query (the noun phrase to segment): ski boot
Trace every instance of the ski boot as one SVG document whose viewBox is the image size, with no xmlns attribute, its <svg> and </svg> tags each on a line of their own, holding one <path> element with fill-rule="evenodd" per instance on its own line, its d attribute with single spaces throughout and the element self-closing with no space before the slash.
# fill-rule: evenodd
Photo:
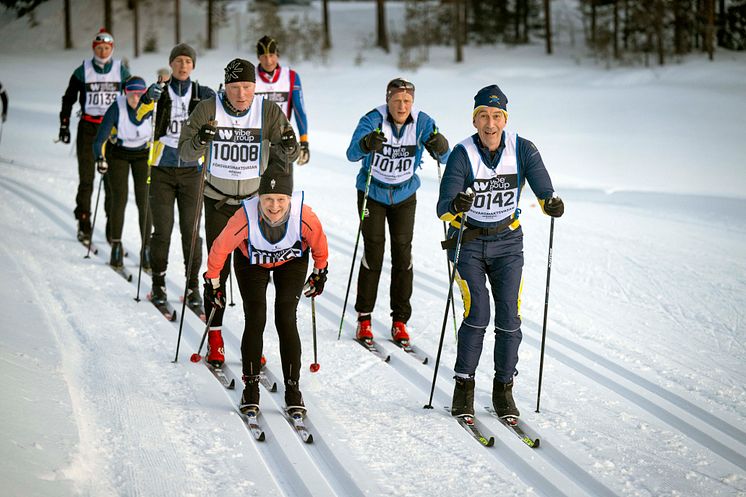
<svg viewBox="0 0 746 497">
<path fill-rule="evenodd" d="M 286 409 L 289 415 L 292 416 L 297 414 L 304 415 L 306 411 L 301 392 L 297 381 L 291 380 L 287 380 L 285 383 L 285 395 Z"/>
<path fill-rule="evenodd" d="M 91 241 L 92 233 L 92 228 L 90 220 L 90 213 L 83 213 L 79 215 L 78 222 L 78 226 L 77 239 L 85 245 L 89 245 Z"/>
<path fill-rule="evenodd" d="M 150 272 L 151 270 L 151 258 L 150 249 L 149 245 L 146 245 L 143 250 L 142 255 L 142 269 L 146 272 Z"/>
<path fill-rule="evenodd" d="M 256 414 L 259 410 L 259 403 L 260 393 L 259 389 L 260 379 L 260 375 L 252 375 L 248 376 L 244 375 L 243 378 L 245 386 L 239 407 L 240 412 L 244 414 L 248 414 L 252 412 Z"/>
<path fill-rule="evenodd" d="M 195 309 L 196 308 L 201 309 L 203 303 L 199 288 L 197 287 L 187 288 L 187 305 L 191 308 Z"/>
<path fill-rule="evenodd" d="M 402 343 L 409 343 L 410 338 L 407 332 L 406 323 L 399 321 L 394 321 L 392 325 L 391 332 L 392 337 L 395 342 Z"/>
<path fill-rule="evenodd" d="M 371 323 L 371 314 L 361 314 L 358 318 L 358 324 L 355 339 L 363 341 L 373 340 L 373 337 Z"/>
<path fill-rule="evenodd" d="M 110 264 L 112 267 L 119 268 L 123 267 L 123 249 L 121 241 L 112 241 L 111 249 Z"/>
<path fill-rule="evenodd" d="M 165 272 L 160 273 L 154 273 L 152 279 L 152 289 L 150 297 L 151 302 L 157 305 L 164 305 L 167 301 L 167 297 L 165 281 Z"/>
<path fill-rule="evenodd" d="M 453 417 L 468 416 L 474 416 L 474 396 L 475 382 L 474 378 L 464 378 L 459 376 L 455 376 L 455 385 L 452 403 L 451 413 Z"/>
<path fill-rule="evenodd" d="M 512 378 L 509 383 L 501 383 L 496 378 L 493 382 L 492 398 L 493 406 L 498 417 L 505 418 L 509 421 L 519 417 L 520 413 L 516 406 L 512 394 L 513 382 Z"/>
<path fill-rule="evenodd" d="M 225 360 L 224 355 L 224 344 L 220 328 L 216 328 L 214 329 L 210 329 L 208 333 L 208 352 L 206 362 L 217 368 L 222 367 Z"/>
</svg>

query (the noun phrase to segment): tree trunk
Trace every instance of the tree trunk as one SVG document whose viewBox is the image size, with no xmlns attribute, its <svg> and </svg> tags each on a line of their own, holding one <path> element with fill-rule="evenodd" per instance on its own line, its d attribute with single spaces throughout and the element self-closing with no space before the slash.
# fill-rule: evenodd
<svg viewBox="0 0 746 497">
<path fill-rule="evenodd" d="M 553 53 L 552 48 L 552 41 L 551 18 L 551 13 L 550 0 L 544 0 L 543 4 L 544 4 L 545 29 L 546 45 L 546 53 L 551 55 Z"/>
<path fill-rule="evenodd" d="M 596 31 L 596 0 L 590 0 L 591 8 L 591 45 L 594 50 L 596 47 L 596 38 L 597 40 Z"/>
<path fill-rule="evenodd" d="M 629 47 L 630 23 L 630 9 L 629 0 L 624 0 L 624 18 L 623 41 L 623 47 L 626 52 Z"/>
<path fill-rule="evenodd" d="M 519 43 L 521 39 L 520 27 L 521 25 L 520 21 L 521 17 L 521 8 L 522 4 L 521 0 L 515 0 L 514 25 L 514 43 Z"/>
<path fill-rule="evenodd" d="M 213 49 L 213 0 L 208 0 L 207 5 L 207 39 L 206 41 L 207 49 Z"/>
<path fill-rule="evenodd" d="M 71 34 L 71 9 L 70 0 L 64 0 L 64 49 L 72 49 L 73 47 L 72 39 Z"/>
<path fill-rule="evenodd" d="M 324 29 L 323 49 L 327 50 L 331 48 L 330 32 L 329 19 L 328 4 L 328 0 L 323 0 L 323 31 Z"/>
<path fill-rule="evenodd" d="M 529 43 L 529 0 L 521 0 L 523 5 L 522 12 L 522 20 L 521 18 L 523 28 L 522 29 L 522 43 Z"/>
<path fill-rule="evenodd" d="M 613 55 L 615 59 L 619 59 L 620 57 L 619 45 L 618 41 L 619 37 L 619 13 L 618 0 L 614 0 L 613 9 Z"/>
<path fill-rule="evenodd" d="M 714 4 L 715 0 L 705 0 L 706 18 L 707 23 L 705 33 L 706 39 L 705 44 L 709 60 L 714 60 L 714 34 L 715 28 L 714 24 L 715 18 L 714 14 L 715 6 Z"/>
<path fill-rule="evenodd" d="M 104 0 L 104 26 L 110 34 L 114 35 L 114 30 L 112 14 L 112 0 Z"/>
<path fill-rule="evenodd" d="M 134 44 L 134 56 L 136 59 L 139 55 L 139 11 L 138 6 L 139 0 L 133 0 L 133 20 L 134 34 L 133 38 Z"/>
<path fill-rule="evenodd" d="M 175 40 L 175 44 L 179 44 L 181 39 L 180 26 L 180 0 L 174 0 L 174 20 L 175 24 L 174 26 Z"/>
<path fill-rule="evenodd" d="M 455 30 L 455 62 L 459 63 L 463 62 L 463 25 L 464 23 L 462 17 L 463 10 L 461 6 L 463 0 L 454 0 L 453 5 L 453 19 Z"/>
<path fill-rule="evenodd" d="M 376 0 L 377 8 L 377 46 L 383 49 L 387 53 L 389 53 L 389 45 L 386 26 L 385 15 L 385 0 Z"/>
<path fill-rule="evenodd" d="M 656 48 L 658 55 L 658 62 L 661 67 L 665 64 L 664 35 L 664 3 L 663 5 L 664 0 L 656 0 L 654 5 L 655 9 L 655 26 Z"/>
</svg>

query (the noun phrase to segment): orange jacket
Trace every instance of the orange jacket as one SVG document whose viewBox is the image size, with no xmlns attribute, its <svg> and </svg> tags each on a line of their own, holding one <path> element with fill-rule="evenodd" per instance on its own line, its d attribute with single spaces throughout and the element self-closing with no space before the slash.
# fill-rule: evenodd
<svg viewBox="0 0 746 497">
<path fill-rule="evenodd" d="M 243 206 L 231 217 L 223 230 L 213 243 L 208 257 L 206 277 L 212 279 L 220 278 L 220 273 L 227 257 L 234 249 L 239 248 L 244 255 L 248 258 L 248 223 Z M 310 246 L 314 263 L 314 267 L 320 269 L 326 268 L 328 256 L 328 246 L 326 237 L 318 217 L 308 205 L 304 204 L 302 208 L 302 247 L 304 251 Z M 270 268 L 279 266 L 289 261 L 284 261 L 276 263 L 261 264 L 262 267 Z"/>
</svg>

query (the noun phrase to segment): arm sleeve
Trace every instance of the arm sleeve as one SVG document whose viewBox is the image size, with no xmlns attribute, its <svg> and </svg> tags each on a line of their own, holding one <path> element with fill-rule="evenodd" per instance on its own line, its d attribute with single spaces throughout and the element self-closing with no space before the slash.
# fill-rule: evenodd
<svg viewBox="0 0 746 497">
<path fill-rule="evenodd" d="M 302 210 L 302 217 L 303 221 L 302 230 L 302 238 L 306 245 L 310 247 L 312 256 L 314 261 L 314 268 L 323 269 L 327 267 L 328 261 L 328 246 L 327 239 L 320 222 L 317 216 L 309 206 L 304 204 Z"/>
<path fill-rule="evenodd" d="M 289 123 L 286 116 L 278 105 L 274 103 L 265 101 L 263 109 L 264 115 L 263 114 L 264 123 L 262 131 L 272 145 L 280 145 L 283 130 Z M 288 162 L 294 162 L 298 157 L 300 153 L 300 147 L 296 146 L 292 152 L 287 157 Z M 276 154 L 284 160 L 285 157 L 282 146 L 277 146 L 272 153 Z"/>
<path fill-rule="evenodd" d="M 528 181 L 531 189 L 539 200 L 543 210 L 543 201 L 552 197 L 554 190 L 550 177 L 539 152 L 536 146 L 530 141 L 519 137 L 517 145 L 519 159 L 522 166 L 524 178 Z"/>
<path fill-rule="evenodd" d="M 212 279 L 218 278 L 228 256 L 248 238 L 248 225 L 243 206 L 235 212 L 219 235 L 212 244 L 207 261 L 207 268 L 206 277 Z"/>
<path fill-rule="evenodd" d="M 202 145 L 197 138 L 200 128 L 209 121 L 214 119 L 215 111 L 216 99 L 202 100 L 190 115 L 182 127 L 178 147 L 181 159 L 185 161 L 196 161 L 206 153 L 208 145 Z"/>
<path fill-rule="evenodd" d="M 125 63 L 125 61 L 122 61 L 121 64 L 121 72 L 120 70 L 122 84 L 122 88 L 124 88 L 124 84 L 126 80 L 130 78 L 131 74 L 128 67 Z"/>
<path fill-rule="evenodd" d="M 297 72 L 293 71 L 294 81 L 292 91 L 292 100 L 293 112 L 298 130 L 299 138 L 301 142 L 308 142 L 308 126 L 302 89 L 300 76 Z"/>
<path fill-rule="evenodd" d="M 103 147 L 105 143 L 119 119 L 119 110 L 117 102 L 115 100 L 105 113 L 102 121 L 98 128 L 96 136 L 93 143 L 93 157 L 96 158 L 103 157 L 104 153 Z"/>
<path fill-rule="evenodd" d="M 473 183 L 473 176 L 466 152 L 463 146 L 457 145 L 450 154 L 440 186 L 439 197 L 437 205 L 437 214 L 440 219 L 449 222 L 455 218 L 455 214 L 452 210 L 451 205 L 453 200 L 459 192 L 465 191 L 467 187 Z"/>
<path fill-rule="evenodd" d="M 380 127 L 381 122 L 380 115 L 377 111 L 373 110 L 361 118 L 354 132 L 347 150 L 347 159 L 352 162 L 356 162 L 362 159 L 367 155 L 360 146 L 360 140 L 366 135 Z M 377 115 L 379 118 L 375 119 Z"/>
<path fill-rule="evenodd" d="M 83 82 L 74 73 L 71 77 L 67 88 L 62 98 L 62 108 L 60 114 L 60 123 L 69 122 L 73 107 L 78 97 L 84 90 Z"/>
</svg>

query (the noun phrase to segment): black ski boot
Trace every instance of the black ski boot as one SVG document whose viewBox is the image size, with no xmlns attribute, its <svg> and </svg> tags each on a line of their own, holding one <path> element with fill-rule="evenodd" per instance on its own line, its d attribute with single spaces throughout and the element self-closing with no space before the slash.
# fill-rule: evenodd
<svg viewBox="0 0 746 497">
<path fill-rule="evenodd" d="M 201 310 L 203 302 L 200 294 L 200 290 L 198 286 L 194 286 L 196 287 L 191 287 L 187 289 L 187 305 L 193 309 L 197 308 Z"/>
<path fill-rule="evenodd" d="M 303 415 L 306 410 L 299 387 L 298 382 L 293 380 L 287 380 L 285 383 L 285 399 L 287 412 L 292 416 L 297 413 Z"/>
<path fill-rule="evenodd" d="M 503 418 L 518 418 L 520 415 L 519 411 L 516 406 L 512 394 L 513 383 L 512 379 L 509 383 L 502 383 L 495 379 L 493 382 L 493 387 L 492 398 L 493 406 L 498 417 Z"/>
<path fill-rule="evenodd" d="M 147 272 L 151 272 L 151 260 L 150 249 L 149 245 L 146 245 L 143 250 L 142 257 L 142 269 Z"/>
<path fill-rule="evenodd" d="M 167 301 L 167 297 L 165 279 L 165 272 L 160 273 L 154 273 L 152 277 L 152 285 L 151 300 L 154 304 L 159 305 L 164 305 Z"/>
<path fill-rule="evenodd" d="M 81 213 L 78 218 L 78 228 L 77 237 L 79 241 L 86 245 L 90 244 L 92 235 L 92 228 L 90 220 L 90 213 Z"/>
<path fill-rule="evenodd" d="M 245 383 L 245 388 L 242 395 L 241 402 L 238 409 L 244 414 L 251 412 L 255 413 L 259 411 L 259 402 L 260 394 L 259 389 L 260 379 L 260 375 L 255 375 L 245 376 L 244 374 L 243 379 Z"/>
<path fill-rule="evenodd" d="M 474 396 L 475 382 L 474 378 L 466 378 L 455 376 L 455 384 L 451 412 L 453 417 L 467 416 L 474 416 Z"/>
<path fill-rule="evenodd" d="M 121 241 L 113 241 L 111 247 L 110 265 L 117 268 L 123 267 L 123 249 Z"/>
</svg>

